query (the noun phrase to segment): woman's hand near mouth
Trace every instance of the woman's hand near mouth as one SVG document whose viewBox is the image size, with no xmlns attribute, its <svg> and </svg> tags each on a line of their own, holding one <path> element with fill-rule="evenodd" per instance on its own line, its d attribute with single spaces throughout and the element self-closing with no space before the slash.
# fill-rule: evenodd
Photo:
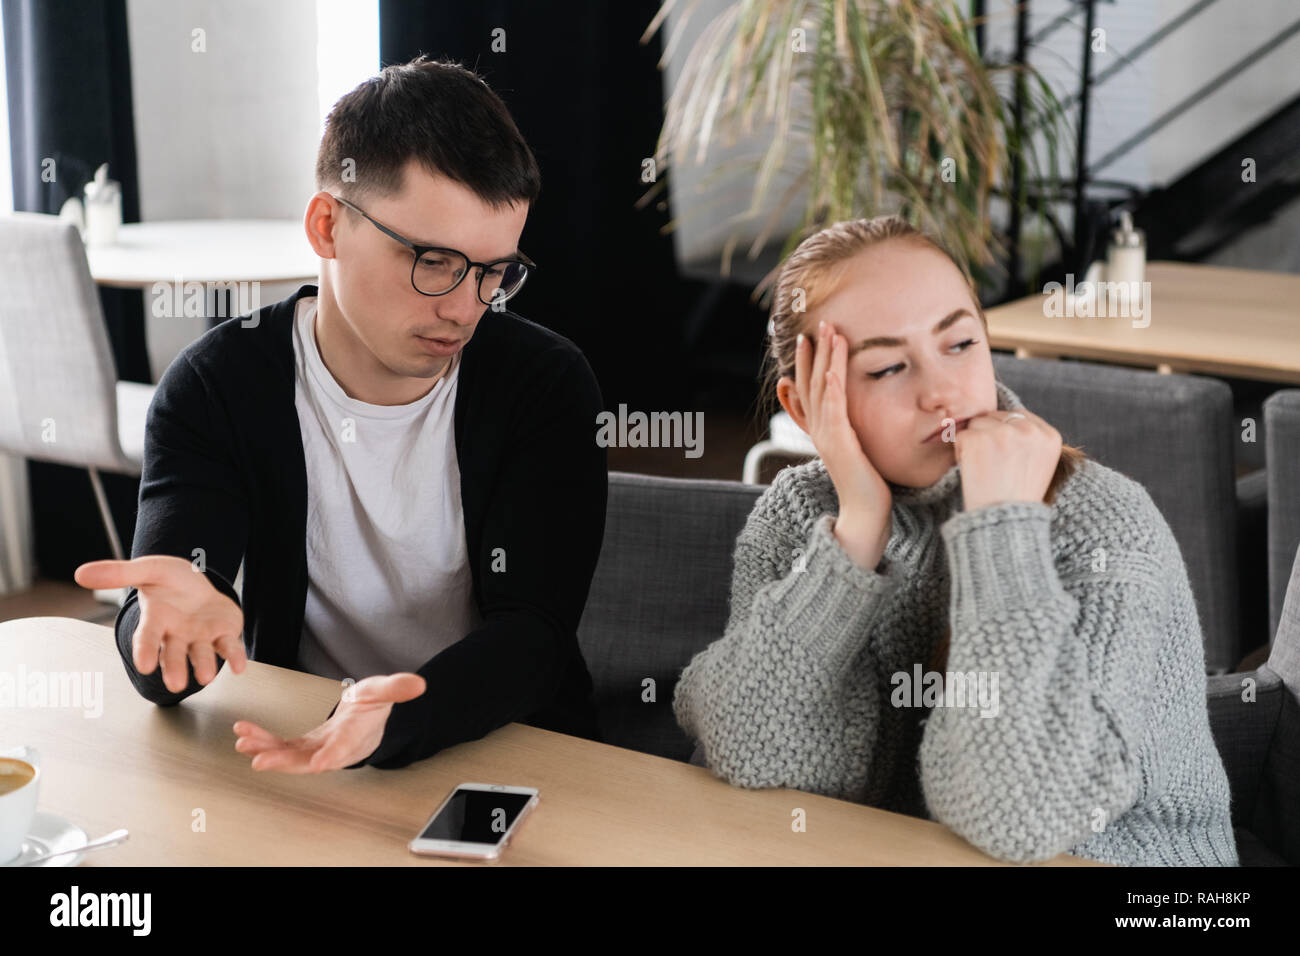
<svg viewBox="0 0 1300 956">
<path fill-rule="evenodd" d="M 1056 429 L 1036 414 L 1022 408 L 1011 412 L 999 410 L 972 417 L 965 428 L 956 433 L 954 442 L 956 458 L 961 470 L 964 509 L 968 511 L 991 505 L 1015 501 L 1042 502 L 1061 456 L 1062 437 Z"/>
</svg>

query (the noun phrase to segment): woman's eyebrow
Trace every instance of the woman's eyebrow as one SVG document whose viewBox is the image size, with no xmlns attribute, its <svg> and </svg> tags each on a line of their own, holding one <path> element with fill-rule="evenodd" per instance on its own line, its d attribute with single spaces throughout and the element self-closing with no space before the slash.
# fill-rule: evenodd
<svg viewBox="0 0 1300 956">
<path fill-rule="evenodd" d="M 877 336 L 860 341 L 850 349 L 849 358 L 866 349 L 877 347 L 905 346 L 908 339 L 890 336 Z M 931 330 L 932 335 L 938 335 L 963 317 L 974 318 L 973 314 L 965 307 L 960 307 L 939 321 Z"/>
</svg>

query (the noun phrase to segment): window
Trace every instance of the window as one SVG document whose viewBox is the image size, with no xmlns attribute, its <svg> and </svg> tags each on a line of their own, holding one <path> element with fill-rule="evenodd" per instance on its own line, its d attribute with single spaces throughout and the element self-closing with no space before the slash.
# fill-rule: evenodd
<svg viewBox="0 0 1300 956">
<path fill-rule="evenodd" d="M 319 109 L 322 134 L 325 117 L 336 101 L 363 81 L 379 72 L 379 21 L 377 0 L 358 2 L 354 0 L 317 0 L 317 54 Z"/>
</svg>

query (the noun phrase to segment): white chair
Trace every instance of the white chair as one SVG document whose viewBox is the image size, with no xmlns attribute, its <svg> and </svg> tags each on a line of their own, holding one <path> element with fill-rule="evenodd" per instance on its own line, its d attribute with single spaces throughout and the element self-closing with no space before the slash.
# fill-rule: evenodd
<svg viewBox="0 0 1300 956">
<path fill-rule="evenodd" d="M 0 217 L 0 452 L 87 469 L 114 558 L 125 557 L 98 472 L 140 475 L 142 465 L 146 414 L 156 386 L 117 380 L 99 296 L 89 271 L 83 243 L 75 226 L 54 216 L 14 212 Z M 125 596 L 125 588 L 96 594 L 97 598 L 118 601 Z"/>
<path fill-rule="evenodd" d="M 744 462 L 742 482 L 746 484 L 758 484 L 761 466 L 764 459 L 770 455 L 793 456 L 816 456 L 818 453 L 810 437 L 798 426 L 787 412 L 781 411 L 771 417 L 769 428 L 770 438 L 754 445 L 747 454 Z"/>
</svg>

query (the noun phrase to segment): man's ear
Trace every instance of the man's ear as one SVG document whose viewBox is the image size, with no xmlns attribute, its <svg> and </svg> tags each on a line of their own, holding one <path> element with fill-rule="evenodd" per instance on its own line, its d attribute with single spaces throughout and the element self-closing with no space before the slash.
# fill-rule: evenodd
<svg viewBox="0 0 1300 956">
<path fill-rule="evenodd" d="M 309 244 L 320 258 L 334 258 L 336 254 L 333 232 L 339 220 L 336 210 L 341 214 L 342 207 L 333 202 L 328 191 L 323 190 L 318 192 L 310 199 L 304 214 L 304 227 Z"/>
<path fill-rule="evenodd" d="M 794 380 L 788 376 L 782 376 L 777 383 L 777 397 L 782 407 L 790 416 L 801 430 L 808 432 L 806 411 L 803 407 Z"/>
</svg>

